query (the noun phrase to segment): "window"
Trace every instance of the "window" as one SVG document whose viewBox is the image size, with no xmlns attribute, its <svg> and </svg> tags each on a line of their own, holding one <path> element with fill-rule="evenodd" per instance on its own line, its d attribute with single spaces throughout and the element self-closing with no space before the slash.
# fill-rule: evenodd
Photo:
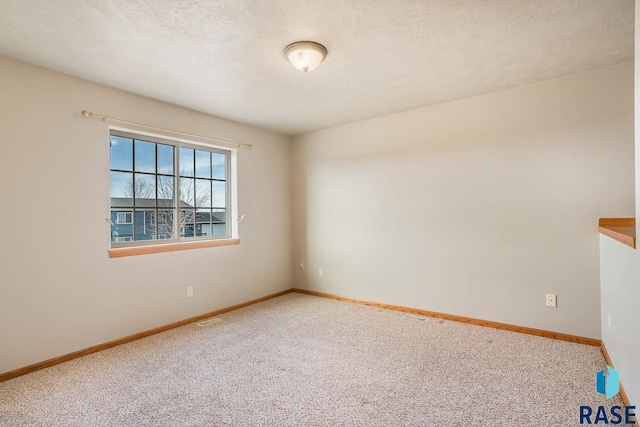
<svg viewBox="0 0 640 427">
<path fill-rule="evenodd" d="M 133 213 L 129 211 L 130 212 L 117 212 L 117 219 L 116 223 L 119 224 L 132 224 L 133 218 Z"/>
<path fill-rule="evenodd" d="M 112 248 L 230 238 L 232 233 L 230 225 L 230 150 L 208 147 L 171 140 L 133 134 L 126 132 L 110 130 L 110 172 L 111 244 Z"/>
</svg>

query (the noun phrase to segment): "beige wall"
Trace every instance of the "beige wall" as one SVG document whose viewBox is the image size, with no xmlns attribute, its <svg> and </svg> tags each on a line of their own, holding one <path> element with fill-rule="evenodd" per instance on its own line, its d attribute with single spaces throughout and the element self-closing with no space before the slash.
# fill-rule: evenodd
<svg viewBox="0 0 640 427">
<path fill-rule="evenodd" d="M 2 243 L 0 247 L 0 373 L 117 338 L 282 290 L 291 287 L 290 138 L 266 131 L 125 93 L 5 59 L 0 58 L 0 178 Z M 145 123 L 254 144 L 253 150 L 239 149 L 238 156 L 239 213 L 247 216 L 239 226 L 240 246 L 204 249 L 116 259 L 108 259 L 109 226 L 104 219 L 109 213 L 109 149 L 106 124 L 79 116 L 82 109 Z M 194 286 L 195 297 L 186 299 L 186 286 Z"/>
<path fill-rule="evenodd" d="M 620 379 L 632 405 L 640 408 L 640 322 L 637 315 L 640 310 L 640 252 L 607 237 L 601 236 L 601 286 L 602 304 L 601 317 L 602 339 L 616 369 L 620 370 Z M 636 0 L 635 13 L 635 131 L 635 192 L 637 225 L 640 218 L 640 24 L 640 1 Z"/>
<path fill-rule="evenodd" d="M 629 62 L 580 74 L 306 134 L 293 138 L 294 240 L 294 285 L 299 287 L 367 300 L 376 301 L 596 338 L 600 338 L 599 240 L 596 223 L 600 216 L 633 216 L 633 64 Z M 558 294 L 558 309 L 545 307 L 545 293 Z M 324 268 L 324 278 L 319 278 L 318 269 Z"/>
</svg>

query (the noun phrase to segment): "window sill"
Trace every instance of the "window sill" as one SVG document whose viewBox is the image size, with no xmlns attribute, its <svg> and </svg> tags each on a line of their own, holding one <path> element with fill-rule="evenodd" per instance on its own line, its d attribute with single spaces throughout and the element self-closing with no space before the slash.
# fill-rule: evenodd
<svg viewBox="0 0 640 427">
<path fill-rule="evenodd" d="M 130 247 L 113 249 L 108 250 L 109 258 L 114 258 L 150 254 L 177 251 L 195 249 L 214 247 L 235 245 L 239 245 L 240 241 L 239 239 L 222 239 L 218 240 L 209 240 L 189 242 L 185 242 L 147 246 Z"/>
<path fill-rule="evenodd" d="M 635 218 L 600 218 L 599 223 L 599 232 L 620 242 L 635 249 L 636 247 L 636 229 Z"/>
</svg>

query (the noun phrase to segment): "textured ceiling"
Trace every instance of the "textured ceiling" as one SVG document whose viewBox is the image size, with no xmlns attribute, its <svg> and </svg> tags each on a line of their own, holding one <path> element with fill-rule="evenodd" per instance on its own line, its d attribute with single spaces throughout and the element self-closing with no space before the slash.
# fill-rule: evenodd
<svg viewBox="0 0 640 427">
<path fill-rule="evenodd" d="M 0 0 L 0 55 L 186 107 L 289 134 L 295 134 L 479 94 L 622 62 L 633 59 L 634 0 L 421 0 L 84 0 Z M 312 40 L 324 44 L 330 53 L 324 63 L 308 75 L 296 70 L 283 58 L 282 49 L 296 40 Z"/>
</svg>

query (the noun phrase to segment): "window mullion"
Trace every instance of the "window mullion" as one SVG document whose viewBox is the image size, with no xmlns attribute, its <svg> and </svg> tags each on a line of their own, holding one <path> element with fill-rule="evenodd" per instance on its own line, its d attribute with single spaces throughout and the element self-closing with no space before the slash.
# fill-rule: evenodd
<svg viewBox="0 0 640 427">
<path fill-rule="evenodd" d="M 137 198 L 136 189 L 137 178 L 136 171 L 136 139 L 132 139 L 132 192 L 132 230 L 131 234 L 132 238 L 132 241 L 137 241 L 136 236 L 136 196 Z"/>
<path fill-rule="evenodd" d="M 155 147 L 155 185 L 156 183 L 155 190 L 155 209 L 153 210 L 152 217 L 154 219 L 153 226 L 155 234 L 155 239 L 156 241 L 160 240 L 159 235 L 158 219 L 159 211 L 158 201 L 159 199 L 159 183 L 158 154 L 158 145 L 156 142 Z"/>
<path fill-rule="evenodd" d="M 180 235 L 180 202 L 181 198 L 180 187 L 180 165 L 179 158 L 180 152 L 178 144 L 174 146 L 174 199 L 174 215 L 173 228 L 174 238 L 179 241 L 181 240 Z"/>
<path fill-rule="evenodd" d="M 233 235 L 233 231 L 232 227 L 237 226 L 232 220 L 232 212 L 230 200 L 231 194 L 230 178 L 231 174 L 231 163 L 229 154 L 225 154 L 225 198 L 224 202 L 225 226 L 227 235 L 230 237 Z"/>
</svg>

